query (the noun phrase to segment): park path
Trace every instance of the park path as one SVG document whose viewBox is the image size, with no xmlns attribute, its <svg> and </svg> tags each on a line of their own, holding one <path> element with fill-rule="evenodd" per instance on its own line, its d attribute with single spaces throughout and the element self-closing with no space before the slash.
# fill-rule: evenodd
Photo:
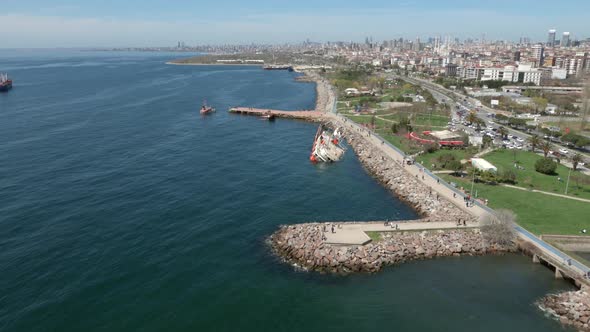
<svg viewBox="0 0 590 332">
<path fill-rule="evenodd" d="M 351 121 L 346 121 L 343 116 L 333 113 L 327 113 L 326 116 L 338 122 L 343 127 L 347 127 L 354 131 L 358 131 L 368 134 L 365 138 L 384 153 L 395 161 L 409 173 L 409 175 L 415 177 L 424 184 L 432 188 L 434 192 L 452 202 L 460 208 L 477 218 L 478 222 L 469 224 L 476 227 L 481 226 L 483 218 L 494 215 L 492 210 L 483 205 L 477 204 L 467 207 L 463 203 L 463 199 L 464 195 L 441 179 L 433 175 L 420 164 L 408 165 L 403 164 L 404 154 L 391 145 L 361 126 Z M 514 225 L 519 237 L 534 244 L 537 248 L 541 250 L 543 256 L 550 259 L 558 264 L 563 271 L 570 271 L 571 277 L 584 275 L 590 271 L 588 267 L 539 238 L 518 225 Z M 341 237 L 345 240 L 356 238 L 357 244 L 363 244 L 370 241 L 362 242 L 361 233 L 368 237 L 364 231 L 353 228 L 349 230 L 343 226 L 341 229 L 336 229 L 336 234 L 342 233 Z M 448 228 L 457 227 L 453 222 L 438 226 Z M 424 223 L 428 229 L 433 229 L 434 223 Z M 582 277 L 577 280 L 588 281 Z M 569 266 L 568 261 L 574 265 Z"/>
<path fill-rule="evenodd" d="M 442 197 L 453 203 L 465 211 L 481 219 L 482 217 L 490 215 L 487 211 L 477 205 L 466 207 L 463 200 L 464 196 L 458 193 L 454 190 L 446 186 L 443 181 L 429 175 L 425 170 L 423 165 L 416 163 L 412 165 L 406 165 L 403 162 L 405 155 L 394 149 L 388 144 L 384 144 L 381 138 L 377 137 L 365 128 L 363 128 L 352 121 L 345 122 L 338 115 L 332 114 L 328 115 L 338 121 L 341 125 L 349 128 L 354 131 L 362 130 L 362 132 L 371 135 L 365 138 L 375 145 L 373 146 L 379 149 L 387 156 L 394 160 L 407 172 L 425 185 L 432 188 L 433 192 L 437 193 Z"/>
<path fill-rule="evenodd" d="M 586 202 L 590 203 L 590 199 L 586 199 L 577 197 L 567 196 L 569 195 L 560 194 L 549 192 L 531 189 L 524 188 L 516 186 L 506 184 L 502 184 L 502 186 L 519 190 L 531 192 L 554 196 L 579 201 Z"/>
</svg>

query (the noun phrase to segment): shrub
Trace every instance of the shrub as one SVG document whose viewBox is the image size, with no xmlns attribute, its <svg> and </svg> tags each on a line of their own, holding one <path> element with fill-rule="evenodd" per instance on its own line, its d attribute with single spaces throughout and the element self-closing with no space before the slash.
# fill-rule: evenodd
<svg viewBox="0 0 590 332">
<path fill-rule="evenodd" d="M 463 164 L 461 164 L 461 162 L 457 160 L 453 160 L 447 163 L 446 164 L 445 168 L 449 169 L 455 172 L 455 173 L 459 173 L 463 168 Z"/>
<path fill-rule="evenodd" d="M 552 160 L 553 159 L 547 158 L 540 158 L 535 164 L 535 170 L 538 172 L 545 174 L 551 175 L 555 174 L 555 171 L 557 167 L 557 163 Z"/>
<path fill-rule="evenodd" d="M 508 183 L 515 184 L 517 176 L 515 171 L 511 169 L 505 169 L 500 175 L 500 180 L 505 183 Z"/>
<path fill-rule="evenodd" d="M 443 154 L 436 158 L 438 163 L 439 163 L 443 165 L 449 162 L 456 160 L 456 156 L 450 153 L 443 153 Z"/>
<path fill-rule="evenodd" d="M 397 123 L 393 123 L 391 127 L 391 131 L 395 134 L 397 134 L 399 131 L 399 124 Z"/>
<path fill-rule="evenodd" d="M 437 143 L 430 143 L 425 145 L 425 151 L 428 153 L 432 153 L 438 150 L 439 148 Z"/>
<path fill-rule="evenodd" d="M 482 234 L 488 245 L 497 245 L 510 248 L 514 246 L 514 242 L 516 238 L 516 233 L 514 228 L 514 224 L 516 220 L 516 217 L 514 213 L 508 210 L 497 210 L 496 215 L 487 215 L 483 221 L 484 225 L 481 228 Z"/>
</svg>

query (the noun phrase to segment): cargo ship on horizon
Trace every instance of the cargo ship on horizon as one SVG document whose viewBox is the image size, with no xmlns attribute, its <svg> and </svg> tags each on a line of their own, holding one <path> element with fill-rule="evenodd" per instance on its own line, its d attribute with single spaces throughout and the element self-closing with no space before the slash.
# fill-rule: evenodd
<svg viewBox="0 0 590 332">
<path fill-rule="evenodd" d="M 6 74 L 0 74 L 0 92 L 5 92 L 11 89 L 12 89 L 12 80 L 8 78 L 8 75 Z"/>
</svg>

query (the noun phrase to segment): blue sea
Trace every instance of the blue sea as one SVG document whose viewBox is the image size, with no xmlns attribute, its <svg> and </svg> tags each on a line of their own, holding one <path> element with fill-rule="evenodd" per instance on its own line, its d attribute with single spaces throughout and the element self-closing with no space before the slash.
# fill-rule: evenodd
<svg viewBox="0 0 590 332">
<path fill-rule="evenodd" d="M 533 303 L 546 293 L 572 288 L 566 282 L 553 279 L 550 271 L 520 255 L 448 258 L 402 264 L 372 275 L 333 276 L 298 271 L 273 256 L 264 240 L 282 224 L 315 221 L 393 220 L 417 218 L 417 214 L 372 179 L 349 148 L 343 162 L 327 165 L 312 165 L 308 159 L 316 124 L 282 119 L 272 122 L 226 112 L 232 105 L 296 110 L 315 107 L 315 85 L 295 81 L 296 73 L 262 70 L 258 67 L 206 66 L 172 66 L 164 63 L 188 54 L 77 51 L 73 50 L 0 50 L 0 72 L 7 72 L 14 79 L 14 90 L 0 95 L 0 331 L 486 331 L 561 331 L 558 323 L 543 316 Z M 200 116 L 199 109 L 204 100 L 218 110 L 210 116 Z"/>
</svg>

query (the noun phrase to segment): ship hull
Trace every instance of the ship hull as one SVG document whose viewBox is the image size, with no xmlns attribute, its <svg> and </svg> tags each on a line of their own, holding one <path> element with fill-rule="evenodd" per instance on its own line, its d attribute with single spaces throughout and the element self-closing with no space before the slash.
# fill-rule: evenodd
<svg viewBox="0 0 590 332">
<path fill-rule="evenodd" d="M 11 83 L 7 83 L 0 85 L 0 92 L 6 92 L 12 89 L 12 83 L 10 82 Z"/>
</svg>

